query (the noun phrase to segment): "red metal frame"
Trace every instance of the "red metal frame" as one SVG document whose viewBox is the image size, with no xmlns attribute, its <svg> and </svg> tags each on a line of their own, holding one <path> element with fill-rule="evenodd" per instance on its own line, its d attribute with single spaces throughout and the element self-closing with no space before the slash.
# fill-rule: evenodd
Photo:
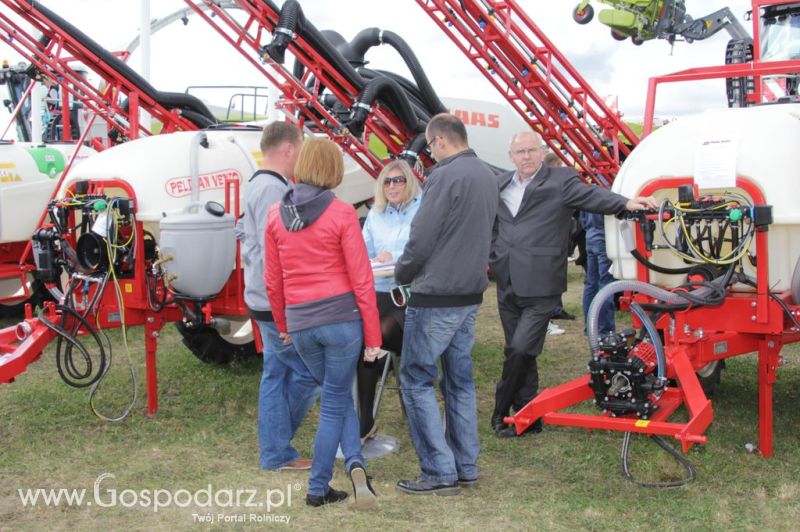
<svg viewBox="0 0 800 532">
<path fill-rule="evenodd" d="M 177 304 L 173 303 L 158 311 L 152 310 L 148 304 L 143 222 L 136 221 L 134 230 L 136 234 L 134 255 L 136 260 L 132 277 L 119 279 L 120 289 L 123 299 L 121 309 L 113 289 L 104 291 L 95 310 L 96 321 L 104 328 L 126 327 L 143 325 L 145 329 L 145 358 L 146 368 L 147 414 L 152 415 L 157 411 L 158 403 L 156 356 L 159 332 L 165 323 L 180 321 L 183 317 L 183 312 Z M 0 330 L 0 353 L 5 353 L 0 356 L 0 383 L 12 382 L 16 376 L 24 371 L 30 363 L 36 360 L 54 335 L 41 321 L 31 316 L 29 306 L 25 322 L 31 331 L 27 339 L 17 343 L 16 333 L 20 325 Z M 239 256 L 239 246 L 237 241 L 237 257 L 236 268 L 219 294 L 204 305 L 204 313 L 247 316 L 247 312 L 242 298 L 243 284 Z M 134 190 L 127 182 L 116 179 L 90 181 L 87 193 L 101 195 L 109 191 L 121 190 L 125 196 L 134 200 L 134 213 L 138 204 Z M 239 181 L 229 179 L 226 183 L 226 210 L 239 217 Z M 44 311 L 51 322 L 59 318 L 50 304 Z M 69 191 L 74 193 L 74 184 Z"/>
<path fill-rule="evenodd" d="M 72 37 L 48 17 L 29 2 L 12 0 L 0 0 L 8 9 L 0 12 L 0 34 L 5 42 L 32 64 L 40 73 L 60 85 L 62 102 L 61 108 L 62 126 L 66 140 L 71 137 L 69 96 L 81 102 L 92 115 L 88 126 L 76 143 L 80 146 L 89 141 L 96 150 L 106 147 L 102 139 L 87 139 L 92 126 L 98 115 L 108 122 L 109 128 L 114 127 L 128 138 L 138 138 L 141 134 L 148 135 L 153 134 L 139 124 L 139 110 L 144 109 L 163 125 L 161 132 L 184 130 L 192 131 L 199 129 L 175 111 L 168 110 L 144 94 L 130 81 Z M 19 246 L 8 246 L 0 250 L 0 279 L 20 276 L 26 299 L 30 294 L 25 277 L 33 268 L 30 259 L 30 241 L 22 247 L 22 255 L 18 254 Z M 105 83 L 102 89 L 93 86 L 72 66 L 77 62 L 95 72 Z M 48 44 L 43 44 L 22 27 L 21 20 L 29 24 L 49 39 Z M 51 198 L 57 193 L 74 160 L 75 153 L 63 172 Z M 118 102 L 121 95 L 128 95 L 128 106 L 125 110 Z M 128 54 L 123 52 L 121 59 L 126 61 Z M 26 93 L 33 89 L 34 80 Z M 44 221 L 44 212 L 39 222 Z"/>
<path fill-rule="evenodd" d="M 752 0 L 753 46 L 753 61 L 747 63 L 719 66 L 695 68 L 655 77 L 649 79 L 648 85 L 642 139 L 652 132 L 655 113 L 655 105 L 656 93 L 658 85 L 665 83 L 739 77 L 754 77 L 754 93 L 748 96 L 750 103 L 760 103 L 762 96 L 762 89 L 761 78 L 765 76 L 796 73 L 800 72 L 800 60 L 763 62 L 761 58 L 760 39 L 761 29 L 759 12 L 762 7 L 795 3 L 796 0 Z"/>
<path fill-rule="evenodd" d="M 564 409 L 593 398 L 594 393 L 586 376 L 544 391 L 515 415 L 504 420 L 515 425 L 517 433 L 521 433 L 537 419 L 542 418 L 545 423 L 652 434 L 670 435 L 679 440 L 684 451 L 696 443 L 706 443 L 704 432 L 713 419 L 712 407 L 697 379 L 696 372 L 713 361 L 758 351 L 759 383 L 759 447 L 762 454 L 768 457 L 773 455 L 772 406 L 772 387 L 776 379 L 776 371 L 781 362 L 780 350 L 783 345 L 799 341 L 800 333 L 785 316 L 781 306 L 769 297 L 768 231 L 757 231 L 755 238 L 757 262 L 755 292 L 732 292 L 721 306 L 691 309 L 663 317 L 654 325 L 664 333 L 664 345 L 668 368 L 668 378 L 678 380 L 678 387 L 668 389 L 659 402 L 660 408 L 649 421 L 625 417 L 612 418 L 608 415 L 582 415 L 559 412 Z M 640 193 L 647 196 L 659 190 L 674 189 L 681 185 L 694 183 L 692 178 L 670 178 L 651 182 Z M 736 186 L 747 193 L 756 205 L 765 205 L 765 199 L 759 187 L 749 179 L 738 176 Z M 682 403 L 687 407 L 690 419 L 684 423 L 673 423 L 666 421 Z M 639 281 L 650 282 L 649 270 L 640 265 L 637 274 Z M 641 232 L 637 229 L 637 247 L 644 256 L 650 255 L 644 249 Z M 650 302 L 647 297 L 637 294 L 635 301 Z M 631 302 L 623 299 L 623 306 Z M 800 307 L 790 305 L 793 311 Z"/>
<path fill-rule="evenodd" d="M 44 75 L 50 78 L 62 87 L 62 98 L 72 97 L 84 104 L 89 111 L 101 117 L 114 127 L 125 133 L 128 138 L 137 138 L 142 133 L 149 135 L 153 133 L 140 125 L 138 117 L 140 107 L 163 124 L 162 132 L 181 130 L 193 131 L 199 128 L 178 113 L 167 109 L 145 94 L 130 80 L 126 78 L 66 32 L 28 1 L 0 0 L 8 8 L 9 12 L 0 12 L 0 34 L 5 42 L 32 64 Z M 69 63 L 78 61 L 99 76 L 104 81 L 105 89 L 101 90 L 88 83 Z M 43 45 L 11 17 L 11 12 L 50 39 L 47 44 Z M 127 110 L 117 103 L 121 95 L 128 95 L 129 105 Z M 66 129 L 70 118 L 66 116 L 64 124 Z"/>
<path fill-rule="evenodd" d="M 358 95 L 356 89 L 333 68 L 302 37 L 297 36 L 289 46 L 289 50 L 306 68 L 308 75 L 314 74 L 315 82 L 314 91 L 308 89 L 302 80 L 298 80 L 284 67 L 267 58 L 259 61 L 263 53 L 263 47 L 271 41 L 271 33 L 277 24 L 280 15 L 258 0 L 236 0 L 247 18 L 243 25 L 234 16 L 211 0 L 185 0 L 186 4 L 194 10 L 200 18 L 210 25 L 229 43 L 233 46 L 284 95 L 279 104 L 288 114 L 301 116 L 300 122 L 309 121 L 333 140 L 372 176 L 377 177 L 384 164 L 369 148 L 368 139 L 370 134 L 374 134 L 387 148 L 390 153 L 396 156 L 403 152 L 405 142 L 412 136 L 398 118 L 378 103 L 374 104 L 361 139 L 347 132 L 341 124 L 313 95 L 321 83 L 334 94 L 338 100 L 350 105 L 356 102 Z M 201 4 L 208 6 L 210 14 L 200 8 Z"/>
<path fill-rule="evenodd" d="M 423 9 L 498 90 L 530 126 L 542 134 L 544 140 L 568 165 L 579 167 L 586 178 L 609 187 L 619 168 L 620 155 L 627 155 L 640 140 L 622 120 L 619 113 L 611 110 L 514 0 L 415 0 Z"/>
</svg>

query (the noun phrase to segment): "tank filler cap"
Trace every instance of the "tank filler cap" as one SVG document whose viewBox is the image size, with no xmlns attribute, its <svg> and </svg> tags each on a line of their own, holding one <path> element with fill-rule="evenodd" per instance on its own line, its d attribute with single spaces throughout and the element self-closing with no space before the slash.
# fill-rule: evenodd
<svg viewBox="0 0 800 532">
<path fill-rule="evenodd" d="M 225 210 L 224 206 L 219 203 L 215 201 L 208 201 L 205 205 L 205 210 L 210 214 L 217 217 L 221 217 L 225 215 Z"/>
</svg>

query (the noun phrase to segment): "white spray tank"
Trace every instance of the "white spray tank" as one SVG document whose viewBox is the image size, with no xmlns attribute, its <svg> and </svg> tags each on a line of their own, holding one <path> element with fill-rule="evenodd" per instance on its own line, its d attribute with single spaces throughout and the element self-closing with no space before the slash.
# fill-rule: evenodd
<svg viewBox="0 0 800 532">
<path fill-rule="evenodd" d="M 203 206 L 200 202 L 199 161 L 201 149 L 209 149 L 206 132 L 198 132 L 192 139 L 190 152 L 191 201 L 182 213 L 169 215 L 160 221 L 160 247 L 162 255 L 166 259 L 164 266 L 168 283 L 178 292 L 186 296 L 203 299 L 213 297 L 222 289 L 229 277 L 235 263 L 235 255 L 234 216 L 226 213 L 223 206 L 219 202 L 209 201 Z"/>
<path fill-rule="evenodd" d="M 78 147 L 73 144 L 54 144 L 50 145 L 15 142 L 2 142 L 0 146 L 0 243 L 28 241 L 34 231 L 66 163 Z M 82 147 L 73 166 L 86 156 L 96 152 L 91 148 Z"/>
<path fill-rule="evenodd" d="M 800 257 L 800 188 L 797 178 L 800 167 L 800 104 L 781 104 L 746 108 L 710 110 L 698 115 L 682 118 L 653 132 L 628 157 L 614 181 L 612 190 L 627 197 L 637 197 L 645 186 L 658 179 L 695 176 L 696 164 L 731 165 L 736 175 L 747 178 L 759 188 L 767 204 L 772 206 L 773 222 L 768 231 L 769 265 L 769 286 L 776 291 L 789 289 L 796 263 Z M 611 272 L 617 279 L 636 279 L 636 261 L 629 253 L 620 229 L 621 222 L 613 217 L 606 216 L 606 251 L 613 264 Z M 732 142 L 731 157 L 714 161 L 702 147 L 703 142 L 721 140 Z M 657 265 L 673 268 L 686 267 L 685 263 L 668 250 L 656 250 L 650 260 Z M 673 287 L 683 282 L 684 276 L 664 274 L 650 271 L 651 281 L 655 284 Z M 714 194 L 724 192 L 737 192 L 751 199 L 747 192 L 734 186 L 700 189 L 700 194 Z M 656 199 L 670 198 L 673 202 L 677 201 L 677 189 L 656 191 Z M 755 272 L 749 261 L 744 260 L 745 271 L 752 276 Z M 663 243 L 656 229 L 656 244 Z M 750 251 L 755 254 L 755 245 L 751 244 Z"/>
</svg>

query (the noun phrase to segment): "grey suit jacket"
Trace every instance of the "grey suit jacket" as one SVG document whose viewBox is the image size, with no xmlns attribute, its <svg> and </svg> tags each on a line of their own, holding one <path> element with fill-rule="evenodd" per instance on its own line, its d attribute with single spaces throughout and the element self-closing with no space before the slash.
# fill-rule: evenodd
<svg viewBox="0 0 800 532">
<path fill-rule="evenodd" d="M 506 288 L 509 282 L 515 295 L 523 297 L 543 297 L 561 294 L 567 289 L 566 265 L 572 213 L 575 209 L 604 214 L 614 214 L 624 209 L 627 199 L 606 189 L 584 183 L 573 169 L 542 167 L 531 183 L 526 188 L 518 213 L 513 217 L 502 199 L 499 205 L 493 233 L 490 261 L 499 288 Z M 501 194 L 514 176 L 514 171 L 499 175 Z"/>
</svg>

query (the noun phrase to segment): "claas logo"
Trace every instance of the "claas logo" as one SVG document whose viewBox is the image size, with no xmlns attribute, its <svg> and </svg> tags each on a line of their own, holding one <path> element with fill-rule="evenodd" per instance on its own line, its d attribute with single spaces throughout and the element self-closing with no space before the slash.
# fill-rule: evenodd
<svg viewBox="0 0 800 532">
<path fill-rule="evenodd" d="M 496 114 L 490 114 L 474 111 L 460 110 L 458 109 L 453 111 L 453 114 L 463 122 L 466 126 L 472 126 L 494 128 L 500 128 L 500 117 Z"/>
</svg>

